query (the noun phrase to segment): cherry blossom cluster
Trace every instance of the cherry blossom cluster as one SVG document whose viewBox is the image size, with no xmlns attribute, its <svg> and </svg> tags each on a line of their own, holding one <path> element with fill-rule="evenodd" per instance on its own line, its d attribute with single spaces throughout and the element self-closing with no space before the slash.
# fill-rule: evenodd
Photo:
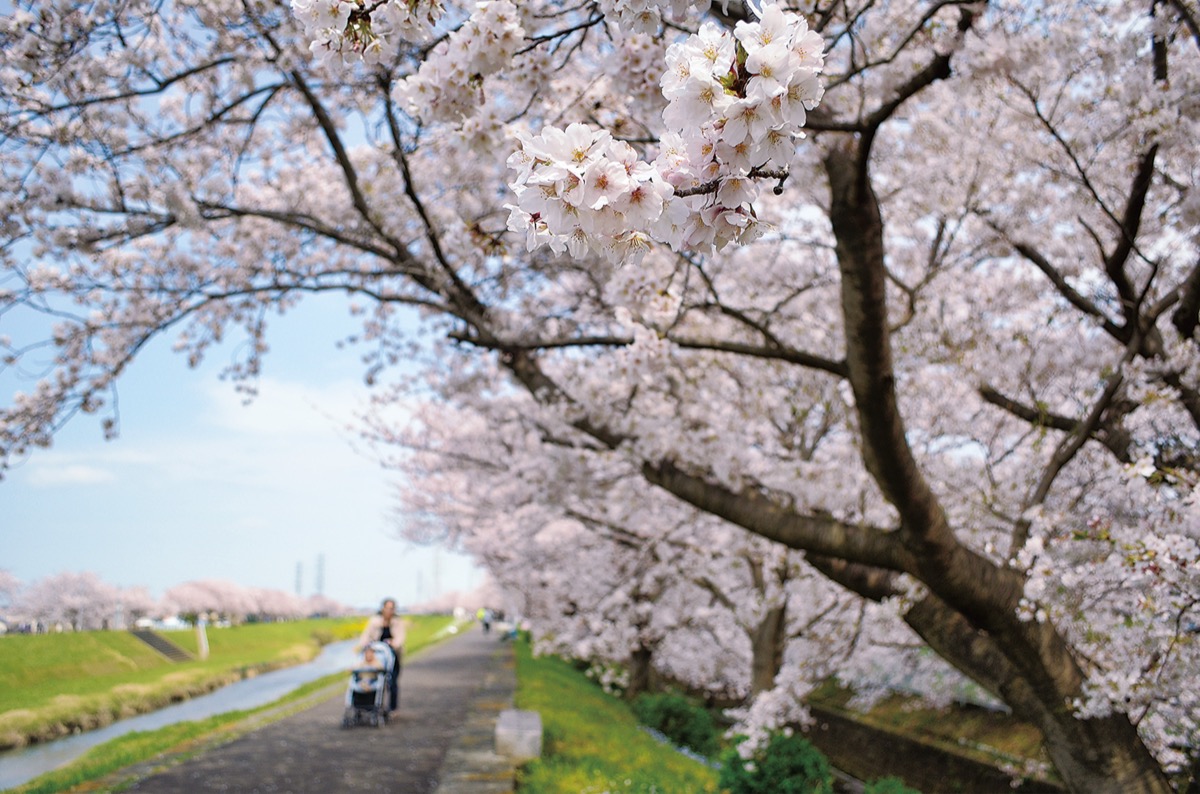
<svg viewBox="0 0 1200 794">
<path fill-rule="evenodd" d="M 660 115 L 664 103 L 659 84 L 665 47 L 659 38 L 646 34 L 635 33 L 622 36 L 615 41 L 616 49 L 608 62 L 607 72 L 614 92 L 623 97 L 632 109 L 644 118 L 652 118 Z"/>
<path fill-rule="evenodd" d="M 823 93 L 818 77 L 823 65 L 823 42 L 801 17 L 781 10 L 777 5 L 766 5 L 758 22 L 739 22 L 732 36 L 724 29 L 707 22 L 696 35 L 667 50 L 667 70 L 661 81 L 663 94 L 669 102 L 662 119 L 678 136 L 666 138 L 657 164 L 665 179 L 680 193 L 699 191 L 688 200 L 690 224 L 681 231 L 682 246 L 695 249 L 711 246 L 720 249 L 733 242 L 747 242 L 759 232 L 753 204 L 760 194 L 760 181 L 754 178 L 774 169 L 780 177 L 787 172 L 809 111 L 819 103 Z"/>
<path fill-rule="evenodd" d="M 529 251 L 546 244 L 556 253 L 566 250 L 579 259 L 590 250 L 607 256 L 611 261 L 641 260 L 651 241 L 645 230 L 657 227 L 671 190 L 652 165 L 641 160 L 631 145 L 614 139 L 610 133 L 577 122 L 563 130 L 547 126 L 540 135 L 518 134 L 519 148 L 508 160 L 508 166 L 518 172 L 512 185 L 518 204 L 510 206 L 509 230 L 526 233 Z"/>
<path fill-rule="evenodd" d="M 656 0 L 600 0 L 599 6 L 606 19 L 615 21 L 620 28 L 625 31 L 653 36 L 657 34 L 662 22 L 663 6 L 669 5 L 671 17 L 683 19 L 688 9 L 688 0 L 668 0 L 668 2 L 656 2 Z M 707 2 L 694 3 L 702 10 L 706 10 L 708 6 Z"/>
<path fill-rule="evenodd" d="M 396 97 L 412 115 L 427 120 L 457 123 L 473 114 L 480 105 L 480 90 L 484 78 L 501 70 L 512 60 L 525 35 L 516 6 L 509 0 L 492 0 L 478 3 L 467 22 L 436 46 L 421 65 L 417 74 L 402 81 L 396 89 Z"/>
<path fill-rule="evenodd" d="M 439 0 L 412 0 L 368 3 L 363 0 L 291 0 L 292 12 L 302 24 L 312 52 L 323 57 L 347 62 L 360 59 L 368 63 L 376 63 L 393 55 L 401 42 L 426 39 L 431 35 L 444 10 Z"/>
<path fill-rule="evenodd" d="M 578 257 L 590 250 L 614 260 L 640 259 L 652 238 L 679 250 L 721 250 L 730 244 L 750 242 L 761 232 L 754 207 L 764 175 L 782 179 L 793 157 L 795 140 L 801 136 L 807 113 L 821 100 L 822 41 L 800 17 L 768 4 L 757 22 L 739 22 L 733 34 L 712 23 L 666 51 L 667 70 L 660 80 L 667 106 L 662 117 L 668 131 L 661 137 L 659 157 L 649 166 L 638 161 L 632 149 L 606 133 L 577 123 L 564 131 L 549 126 L 538 136 L 519 136 L 520 147 L 508 163 L 518 174 L 511 186 L 519 199 L 509 218 L 509 229 L 525 233 L 530 251 L 545 243 L 558 253 L 565 249 Z"/>
</svg>

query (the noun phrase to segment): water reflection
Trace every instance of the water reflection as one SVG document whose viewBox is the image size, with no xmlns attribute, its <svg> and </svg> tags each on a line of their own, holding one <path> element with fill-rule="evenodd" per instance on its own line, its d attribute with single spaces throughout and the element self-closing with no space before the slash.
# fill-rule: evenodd
<svg viewBox="0 0 1200 794">
<path fill-rule="evenodd" d="M 277 700 L 304 684 L 335 672 L 349 669 L 354 663 L 353 640 L 329 644 L 316 659 L 305 664 L 266 673 L 234 683 L 208 694 L 166 707 L 157 711 L 118 721 L 102 728 L 52 741 L 0 753 L 0 789 L 9 789 L 62 766 L 82 755 L 88 749 L 130 732 L 154 730 L 177 723 L 196 720 L 231 711 L 253 708 Z"/>
</svg>

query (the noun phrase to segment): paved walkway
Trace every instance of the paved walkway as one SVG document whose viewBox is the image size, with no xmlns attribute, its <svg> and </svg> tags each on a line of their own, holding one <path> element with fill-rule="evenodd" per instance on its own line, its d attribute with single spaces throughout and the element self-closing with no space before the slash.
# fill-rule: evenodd
<svg viewBox="0 0 1200 794">
<path fill-rule="evenodd" d="M 401 792 L 405 794 L 500 794 L 513 791 L 514 766 L 492 752 L 495 721 L 501 709 L 511 708 L 516 675 L 511 645 L 473 627 L 464 634 L 423 651 L 405 663 L 400 682 L 400 709 L 386 726 L 342 729 L 345 689 L 311 707 L 267 725 L 191 759 L 141 778 L 126 790 L 151 794 L 178 794 L 182 792 L 284 792 L 288 794 L 340 794 L 344 792 Z"/>
</svg>

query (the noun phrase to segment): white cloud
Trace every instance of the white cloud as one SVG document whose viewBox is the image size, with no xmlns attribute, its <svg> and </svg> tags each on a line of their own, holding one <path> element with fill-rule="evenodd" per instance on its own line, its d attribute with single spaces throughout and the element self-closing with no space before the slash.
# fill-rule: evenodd
<svg viewBox="0 0 1200 794">
<path fill-rule="evenodd" d="M 257 435 L 291 435 L 297 433 L 311 434 L 315 429 L 334 431 L 367 404 L 363 385 L 353 381 L 336 381 L 318 386 L 264 377 L 258 386 L 258 394 L 249 403 L 227 383 L 207 383 L 205 398 L 209 406 L 205 419 L 222 429 Z"/>
<path fill-rule="evenodd" d="M 58 465 L 42 463 L 33 468 L 29 473 L 27 483 L 36 487 L 53 487 L 67 485 L 91 485 L 107 483 L 115 481 L 116 477 L 110 470 L 93 465 L 81 464 L 72 464 Z"/>
<path fill-rule="evenodd" d="M 100 485 L 117 482 L 130 467 L 156 466 L 159 458 L 151 451 L 107 442 L 94 442 L 86 445 L 76 445 L 76 450 L 65 452 L 57 449 L 40 451 L 12 473 L 27 485 L 38 488 L 51 488 Z"/>
</svg>

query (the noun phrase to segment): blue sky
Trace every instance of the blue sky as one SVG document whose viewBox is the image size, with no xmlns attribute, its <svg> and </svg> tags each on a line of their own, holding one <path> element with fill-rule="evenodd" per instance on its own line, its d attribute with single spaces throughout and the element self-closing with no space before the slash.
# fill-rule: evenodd
<svg viewBox="0 0 1200 794">
<path fill-rule="evenodd" d="M 190 370 L 165 337 L 147 348 L 123 378 L 119 387 L 121 435 L 107 443 L 95 417 L 76 416 L 47 450 L 38 450 L 0 481 L 0 565 L 27 583 L 61 571 L 94 571 L 107 582 L 122 586 L 145 585 L 155 596 L 189 579 L 214 578 L 294 592 L 300 564 L 302 594 L 314 593 L 318 557 L 324 555 L 324 594 L 352 606 L 373 606 L 386 595 L 406 605 L 477 585 L 483 576 L 468 559 L 446 550 L 412 545 L 399 539 L 389 483 L 396 476 L 355 450 L 353 433 L 342 428 L 368 396 L 358 351 L 351 346 L 338 350 L 334 342 L 357 329 L 339 297 L 308 299 L 273 325 L 258 398 L 247 406 L 231 384 L 217 377 L 233 346 L 211 353 L 201 368 Z M 2 379 L 4 404 L 12 398 L 12 380 Z"/>
</svg>

